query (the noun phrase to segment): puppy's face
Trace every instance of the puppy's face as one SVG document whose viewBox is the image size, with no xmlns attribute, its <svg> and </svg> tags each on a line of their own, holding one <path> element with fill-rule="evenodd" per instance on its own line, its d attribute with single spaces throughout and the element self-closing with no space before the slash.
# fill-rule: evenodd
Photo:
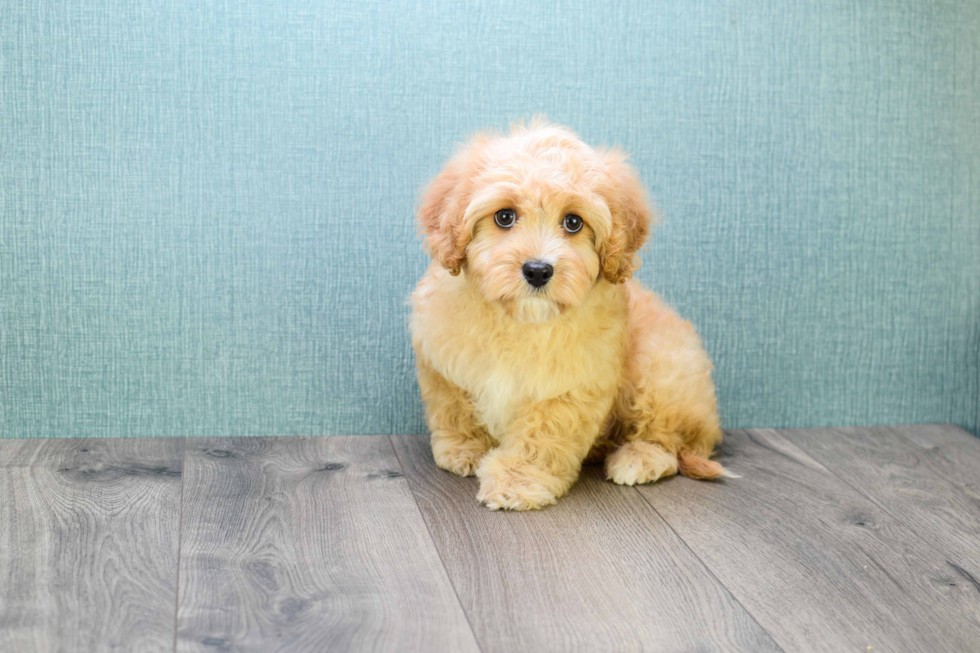
<svg viewBox="0 0 980 653">
<path fill-rule="evenodd" d="M 488 301 L 497 303 L 512 317 L 523 322 L 544 322 L 581 303 L 598 282 L 624 282 L 635 267 L 634 254 L 647 235 L 650 213 L 635 173 L 619 152 L 596 152 L 567 130 L 556 126 L 535 124 L 528 128 L 518 127 L 507 137 L 476 137 L 458 153 L 428 187 L 419 210 L 419 218 L 431 255 L 454 274 L 464 271 L 466 278 Z"/>
</svg>

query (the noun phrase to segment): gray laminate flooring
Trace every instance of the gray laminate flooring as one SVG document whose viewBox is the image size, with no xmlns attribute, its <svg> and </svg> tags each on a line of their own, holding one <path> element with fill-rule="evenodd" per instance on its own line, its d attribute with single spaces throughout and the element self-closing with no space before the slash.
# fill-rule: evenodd
<svg viewBox="0 0 980 653">
<path fill-rule="evenodd" d="M 569 495 L 553 507 L 534 513 L 492 513 L 475 502 L 476 479 L 455 477 L 434 467 L 425 436 L 0 440 L 0 652 L 61 651 L 534 651 L 980 651 L 980 440 L 951 425 L 728 432 L 718 459 L 741 477 L 714 483 L 675 478 L 633 489 L 604 482 L 600 468 L 587 467 Z"/>
</svg>

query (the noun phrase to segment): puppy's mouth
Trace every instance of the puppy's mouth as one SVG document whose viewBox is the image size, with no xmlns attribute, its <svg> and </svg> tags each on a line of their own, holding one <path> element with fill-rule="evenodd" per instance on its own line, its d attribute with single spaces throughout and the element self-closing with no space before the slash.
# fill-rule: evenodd
<svg viewBox="0 0 980 653">
<path fill-rule="evenodd" d="M 514 319 L 520 322 L 538 324 L 546 322 L 557 317 L 564 311 L 564 307 L 546 296 L 542 289 L 537 289 L 525 297 L 508 299 L 501 302 L 506 312 Z"/>
</svg>

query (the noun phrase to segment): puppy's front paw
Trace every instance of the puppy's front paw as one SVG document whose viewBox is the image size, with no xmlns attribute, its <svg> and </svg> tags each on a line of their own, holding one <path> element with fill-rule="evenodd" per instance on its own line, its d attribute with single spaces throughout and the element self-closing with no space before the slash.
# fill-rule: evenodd
<svg viewBox="0 0 980 653">
<path fill-rule="evenodd" d="M 475 475 L 476 470 L 487 451 L 480 443 L 465 443 L 446 441 L 438 441 L 434 439 L 432 447 L 433 456 L 438 467 L 442 469 L 463 477 Z"/>
<path fill-rule="evenodd" d="M 518 468 L 503 464 L 492 456 L 488 456 L 478 470 L 477 475 L 481 481 L 477 499 L 492 510 L 534 510 L 556 503 L 557 497 L 554 492 L 527 470 L 523 472 Z"/>
<path fill-rule="evenodd" d="M 490 476 L 482 479 L 477 497 L 478 500 L 492 510 L 530 510 L 539 509 L 556 503 L 557 497 L 542 484 L 532 479 L 520 476 L 516 472 L 495 476 Z"/>
<path fill-rule="evenodd" d="M 663 477 L 675 475 L 678 471 L 678 461 L 676 456 L 670 453 L 657 444 L 641 441 L 634 441 L 625 443 L 608 457 L 606 461 L 606 475 L 609 480 L 621 485 L 629 485 L 642 484 L 653 482 Z"/>
</svg>

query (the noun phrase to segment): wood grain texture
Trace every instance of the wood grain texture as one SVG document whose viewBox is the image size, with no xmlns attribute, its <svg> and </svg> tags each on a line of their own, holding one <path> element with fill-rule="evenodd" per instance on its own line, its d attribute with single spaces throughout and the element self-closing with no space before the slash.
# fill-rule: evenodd
<svg viewBox="0 0 980 653">
<path fill-rule="evenodd" d="M 392 440 L 407 478 L 483 651 L 665 651 L 718 650 L 773 651 L 779 648 L 633 489 L 603 482 L 598 468 L 588 468 L 570 493 L 555 506 L 539 512 L 517 513 L 491 512 L 476 502 L 476 479 L 456 477 L 435 467 L 425 436 L 395 436 Z"/>
<path fill-rule="evenodd" d="M 297 438 L 189 439 L 186 456 L 177 651 L 345 651 L 349 650 L 476 651 L 475 641 L 386 437 Z"/>
<path fill-rule="evenodd" d="M 964 583 L 980 590 L 980 498 L 980 440 L 953 425 L 924 425 L 920 426 L 890 426 L 862 428 L 806 429 L 783 431 L 783 435 L 818 460 L 835 474 L 945 554 L 950 583 Z"/>
<path fill-rule="evenodd" d="M 857 650 L 888 651 L 980 651 L 980 593 L 967 583 L 949 583 L 951 570 L 943 556 L 888 513 L 836 477 L 826 467 L 773 430 L 728 432 L 720 461 L 743 478 L 717 484 L 675 478 L 638 490 L 785 650 L 830 651 Z"/>
<path fill-rule="evenodd" d="M 177 569 L 182 439 L 91 439 L 0 441 L 0 651 L 24 653 L 35 651 L 172 651 L 177 590 Z"/>
</svg>

